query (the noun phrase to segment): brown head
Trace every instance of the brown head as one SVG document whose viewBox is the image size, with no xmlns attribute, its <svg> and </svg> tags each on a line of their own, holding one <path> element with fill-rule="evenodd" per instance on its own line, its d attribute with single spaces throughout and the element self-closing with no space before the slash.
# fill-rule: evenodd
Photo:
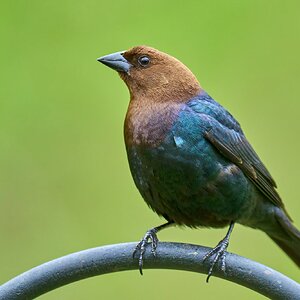
<svg viewBox="0 0 300 300">
<path fill-rule="evenodd" d="M 97 60 L 117 71 L 128 87 L 132 100 L 141 98 L 146 99 L 151 99 L 160 102 L 166 102 L 170 101 L 181 102 L 185 101 L 197 95 L 201 90 L 200 85 L 196 78 L 193 74 L 185 65 L 175 58 L 167 54 L 147 46 L 136 46 L 126 51 L 118 52 L 100 58 Z"/>
</svg>

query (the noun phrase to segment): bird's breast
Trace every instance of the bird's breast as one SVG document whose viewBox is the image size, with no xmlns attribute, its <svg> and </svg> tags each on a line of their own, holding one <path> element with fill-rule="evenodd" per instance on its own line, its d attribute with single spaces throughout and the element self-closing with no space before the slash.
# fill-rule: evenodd
<svg viewBox="0 0 300 300">
<path fill-rule="evenodd" d="M 182 105 L 174 103 L 151 103 L 150 101 L 145 103 L 135 103 L 138 101 L 132 101 L 129 106 L 126 117 L 124 127 L 124 132 L 125 142 L 127 146 L 134 145 L 146 145 L 150 147 L 158 146 L 165 138 L 168 134 L 177 118 Z"/>
</svg>

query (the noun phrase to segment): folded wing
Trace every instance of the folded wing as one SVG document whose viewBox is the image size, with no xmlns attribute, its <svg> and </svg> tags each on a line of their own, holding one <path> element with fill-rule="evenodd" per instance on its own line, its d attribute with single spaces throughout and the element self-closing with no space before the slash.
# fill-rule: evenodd
<svg viewBox="0 0 300 300">
<path fill-rule="evenodd" d="M 210 141 L 212 145 L 216 147 L 222 155 L 240 167 L 240 168 L 245 174 L 264 195 L 277 206 L 283 207 L 283 203 L 279 195 L 276 190 L 276 183 L 252 147 L 243 134 L 239 133 L 234 130 L 225 128 L 224 126 L 220 126 L 213 128 L 211 128 L 206 132 L 205 137 Z"/>
</svg>

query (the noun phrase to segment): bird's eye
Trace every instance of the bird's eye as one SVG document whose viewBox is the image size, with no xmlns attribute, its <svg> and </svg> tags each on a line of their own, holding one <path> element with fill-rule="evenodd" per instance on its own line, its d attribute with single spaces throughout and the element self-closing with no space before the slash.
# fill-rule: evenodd
<svg viewBox="0 0 300 300">
<path fill-rule="evenodd" d="M 148 64 L 149 66 L 150 60 L 151 59 L 147 56 L 142 56 L 138 58 L 138 61 L 141 66 L 146 67 Z"/>
</svg>

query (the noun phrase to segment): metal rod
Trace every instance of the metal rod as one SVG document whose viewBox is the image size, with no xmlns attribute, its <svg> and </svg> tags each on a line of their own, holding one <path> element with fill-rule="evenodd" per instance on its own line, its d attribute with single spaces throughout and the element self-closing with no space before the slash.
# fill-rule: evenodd
<svg viewBox="0 0 300 300">
<path fill-rule="evenodd" d="M 137 243 L 124 243 L 94 248 L 71 254 L 51 261 L 36 267 L 14 278 L 0 286 L 0 300 L 16 300 L 33 299 L 43 294 L 62 286 L 88 277 L 127 270 L 138 270 L 138 258 L 132 259 L 132 253 Z M 300 285 L 284 275 L 268 267 L 240 256 L 228 253 L 226 257 L 226 274 L 221 270 L 219 266 L 215 267 L 213 275 L 236 283 L 251 289 L 259 293 L 272 299 L 300 299 Z M 144 263 L 144 269 L 167 269 L 182 270 L 202 273 L 207 274 L 210 265 L 211 259 L 209 259 L 203 263 L 203 257 L 211 249 L 204 247 L 195 245 L 176 243 L 168 243 L 160 242 L 157 249 L 157 257 L 151 256 L 151 247 L 147 247 Z M 139 276 L 138 271 L 136 276 Z M 146 275 L 144 280 L 147 280 Z"/>
</svg>

